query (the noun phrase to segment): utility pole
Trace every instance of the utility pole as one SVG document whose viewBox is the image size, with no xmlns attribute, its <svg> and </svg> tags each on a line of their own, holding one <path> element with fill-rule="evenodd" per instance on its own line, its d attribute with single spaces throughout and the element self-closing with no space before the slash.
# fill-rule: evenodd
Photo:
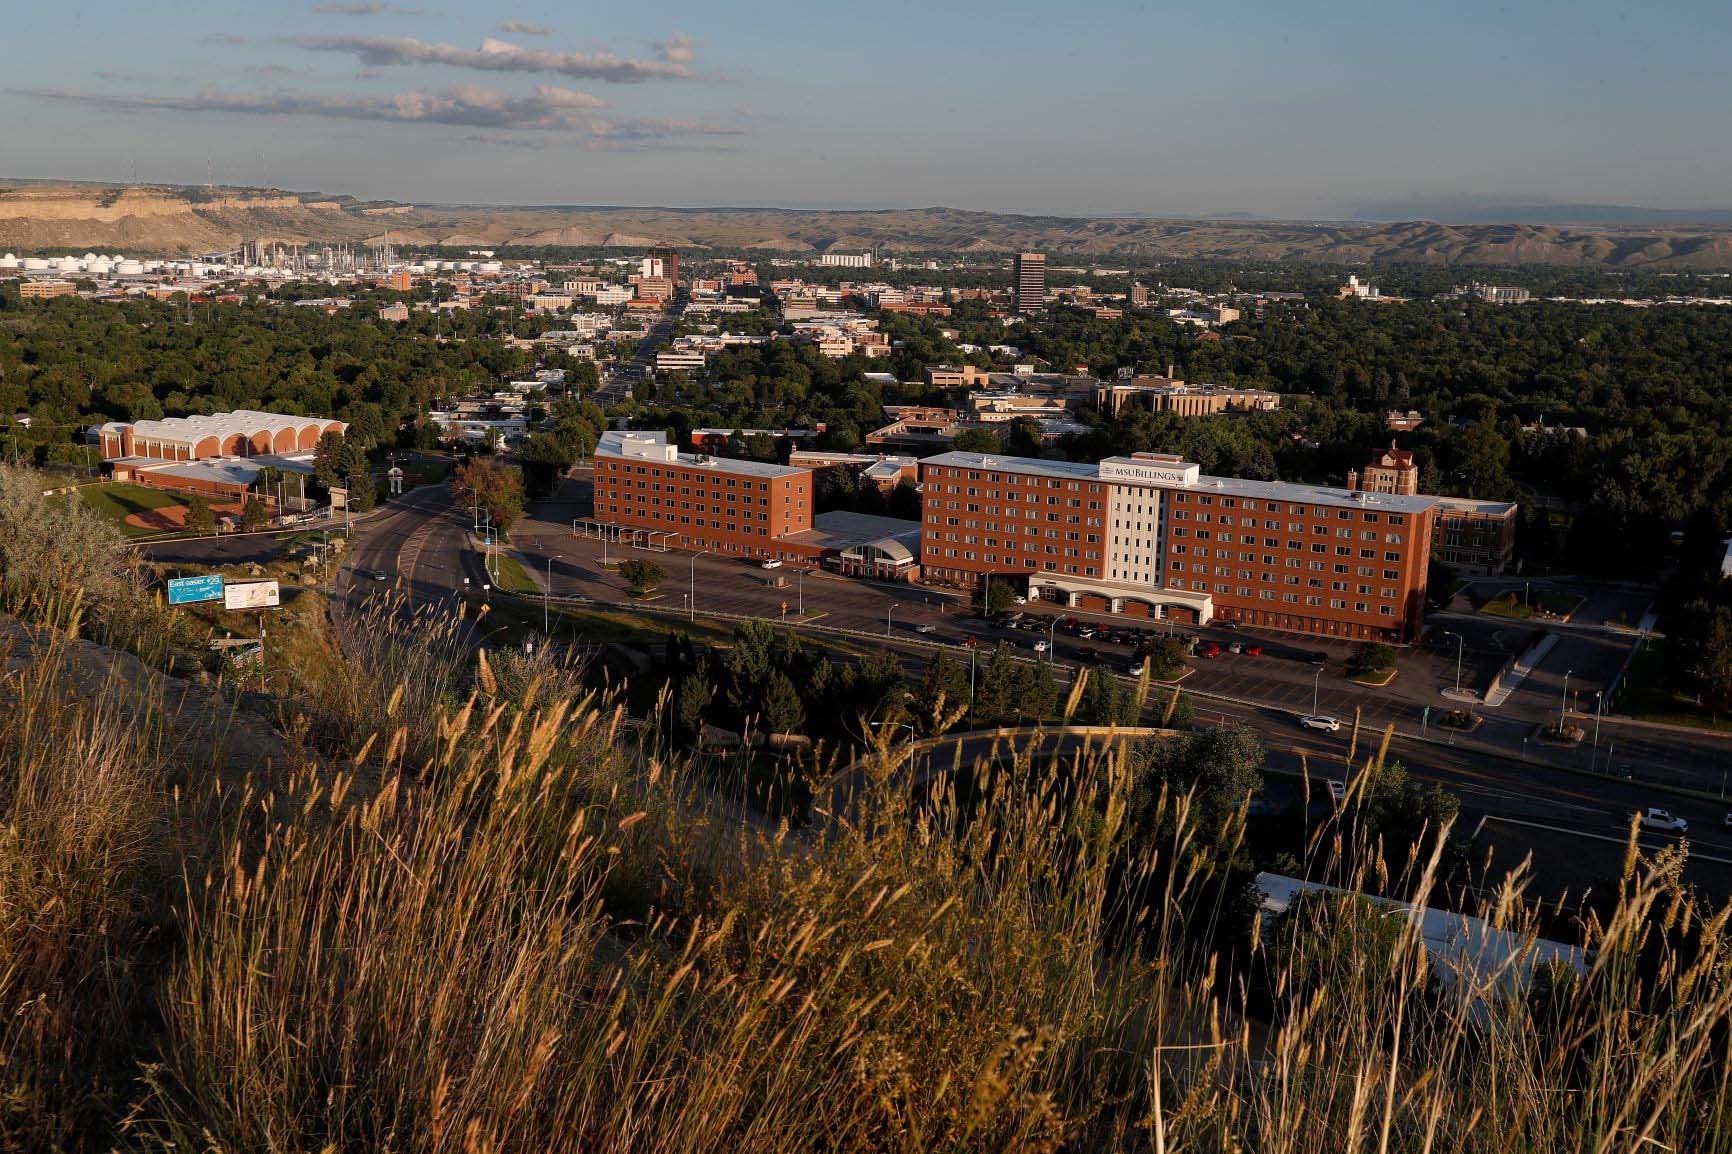
<svg viewBox="0 0 1732 1154">
<path fill-rule="evenodd" d="M 1454 636 L 1458 641 L 1458 659 L 1456 672 L 1455 689 L 1458 695 L 1461 689 L 1462 657 L 1464 646 L 1464 639 L 1461 634 L 1448 631 L 1444 631 L 1444 636 Z"/>
</svg>

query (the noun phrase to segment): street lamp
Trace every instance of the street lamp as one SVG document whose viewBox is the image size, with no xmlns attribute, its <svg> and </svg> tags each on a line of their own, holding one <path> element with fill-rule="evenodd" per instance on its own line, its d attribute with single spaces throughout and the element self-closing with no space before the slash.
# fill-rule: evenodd
<svg viewBox="0 0 1732 1154">
<path fill-rule="evenodd" d="M 900 605 L 896 602 L 892 602 L 887 608 L 886 617 L 886 637 L 891 636 L 892 628 L 892 614 L 894 609 Z"/>
<path fill-rule="evenodd" d="M 551 586 L 551 568 L 555 557 L 550 555 L 546 560 L 546 579 L 544 583 L 544 636 L 550 636 L 549 621 L 549 602 Z"/>
<path fill-rule="evenodd" d="M 1574 670 L 1567 670 L 1563 680 L 1563 692 L 1560 704 L 1560 718 L 1559 725 L 1561 730 L 1564 724 L 1566 716 L 1568 703 L 1568 688 L 1569 680 Z"/>
<path fill-rule="evenodd" d="M 1053 658 L 1054 632 L 1058 618 L 1056 615 L 1049 616 L 1047 660 L 1050 663 Z"/>
<path fill-rule="evenodd" d="M 1595 691 L 1596 704 L 1593 739 L 1593 756 L 1591 760 L 1591 767 L 1597 760 L 1597 751 L 1600 723 L 1603 707 L 1603 691 Z"/>
<path fill-rule="evenodd" d="M 804 569 L 796 571 L 797 583 L 797 616 L 803 618 L 804 614 L 803 607 L 803 585 Z"/>
<path fill-rule="evenodd" d="M 1444 636 L 1448 637 L 1453 636 L 1458 640 L 1458 656 L 1455 685 L 1455 689 L 1458 695 L 1461 688 L 1461 679 L 1464 644 L 1464 638 L 1461 634 L 1449 631 L 1444 631 Z"/>
<path fill-rule="evenodd" d="M 690 557 L 689 592 L 688 602 L 689 620 L 695 622 L 695 564 L 698 557 L 708 554 L 712 550 L 701 550 Z"/>
<path fill-rule="evenodd" d="M 1320 667 L 1315 671 L 1314 677 L 1313 714 L 1317 713 L 1319 705 L 1320 678 L 1324 668 Z"/>
</svg>

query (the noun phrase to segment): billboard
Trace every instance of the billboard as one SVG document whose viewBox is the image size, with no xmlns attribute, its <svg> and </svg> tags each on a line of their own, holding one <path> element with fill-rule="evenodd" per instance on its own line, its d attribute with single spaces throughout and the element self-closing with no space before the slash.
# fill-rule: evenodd
<svg viewBox="0 0 1732 1154">
<path fill-rule="evenodd" d="M 224 609 L 233 610 L 262 609 L 279 605 L 279 585 L 276 579 L 228 585 L 223 589 Z"/>
<path fill-rule="evenodd" d="M 218 574 L 169 580 L 167 584 L 169 605 L 181 605 L 220 600 L 224 598 L 224 579 Z"/>
</svg>

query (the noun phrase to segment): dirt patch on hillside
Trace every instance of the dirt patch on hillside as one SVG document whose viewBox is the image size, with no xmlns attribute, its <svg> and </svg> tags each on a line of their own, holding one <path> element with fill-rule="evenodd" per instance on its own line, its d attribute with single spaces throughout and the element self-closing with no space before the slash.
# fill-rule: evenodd
<svg viewBox="0 0 1732 1154">
<path fill-rule="evenodd" d="M 144 510 L 130 514 L 125 519 L 127 524 L 155 531 L 166 531 L 182 529 L 186 526 L 188 507 L 184 505 L 175 505 Z M 210 506 L 218 517 L 226 515 L 240 516 L 243 507 L 237 503 L 223 503 Z"/>
</svg>

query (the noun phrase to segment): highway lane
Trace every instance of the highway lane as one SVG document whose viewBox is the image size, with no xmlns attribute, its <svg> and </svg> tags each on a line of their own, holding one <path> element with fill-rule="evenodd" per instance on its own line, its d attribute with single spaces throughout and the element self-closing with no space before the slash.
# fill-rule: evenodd
<svg viewBox="0 0 1732 1154">
<path fill-rule="evenodd" d="M 1418 781 L 1436 782 L 1462 797 L 1465 820 L 1486 816 L 1563 831 L 1569 854 L 1600 864 L 1615 856 L 1631 813 L 1649 805 L 1663 805 L 1691 822 L 1694 853 L 1732 861 L 1732 836 L 1720 826 L 1725 810 L 1714 802 L 1681 799 L 1615 778 L 1581 776 L 1534 761 L 1526 763 L 1465 745 L 1397 737 L 1389 749 Z M 448 488 L 418 490 L 401 506 L 360 527 L 343 565 L 342 592 L 356 602 L 381 584 L 354 577 L 356 569 L 380 570 L 393 577 L 413 604 L 457 600 L 469 578 L 471 599 L 485 578 L 480 556 L 467 548 L 470 514 L 452 503 Z M 1335 735 L 1299 729 L 1292 711 L 1309 707 L 1310 686 L 1300 682 L 1276 693 L 1284 699 L 1260 706 L 1191 695 L 1198 724 L 1246 723 L 1265 740 L 1270 770 L 1344 780 L 1348 775 L 1349 725 Z M 936 635 L 913 633 L 911 626 L 921 620 L 943 625 L 946 641 L 975 635 L 986 648 L 1004 631 L 965 613 L 950 611 L 954 602 L 934 596 L 935 604 L 913 600 L 921 591 L 809 576 L 805 590 L 811 595 L 814 581 L 825 581 L 824 604 L 860 598 L 860 623 L 869 627 L 888 597 L 901 595 L 892 636 L 917 673 Z M 563 593 L 576 586 L 591 590 L 603 601 L 623 600 L 615 575 L 593 567 L 593 559 L 563 554 L 554 567 L 555 585 Z M 726 596 L 729 582 L 762 590 L 763 572 L 734 560 L 701 558 L 698 588 L 706 603 Z M 1381 740 L 1385 716 L 1362 726 L 1355 759 L 1360 765 Z M 684 554 L 664 557 L 670 589 L 686 584 L 680 580 Z M 1088 644 L 1056 634 L 1065 653 Z M 1528 827 L 1500 825 L 1505 841 Z M 968 757 L 987 753 L 986 747 L 968 746 Z M 1664 844 L 1664 838 L 1647 837 L 1644 846 Z M 568 524 L 562 546 L 572 541 Z"/>
</svg>

